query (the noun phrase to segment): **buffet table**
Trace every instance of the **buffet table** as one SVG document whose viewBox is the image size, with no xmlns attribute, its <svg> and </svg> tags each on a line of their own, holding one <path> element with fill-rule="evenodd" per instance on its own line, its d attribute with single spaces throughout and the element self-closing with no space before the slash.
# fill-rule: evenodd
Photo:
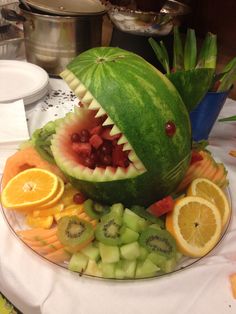
<svg viewBox="0 0 236 314">
<path fill-rule="evenodd" d="M 0 290 L 23 314 L 121 314 L 141 314 L 145 313 L 152 314 L 160 313 L 167 314 L 213 314 L 236 313 L 236 301 L 233 297 L 228 276 L 236 271 L 236 158 L 229 155 L 229 150 L 236 150 L 236 123 L 223 123 L 217 122 L 211 134 L 209 147 L 213 154 L 226 165 L 228 171 L 233 208 L 231 221 L 226 234 L 223 239 L 211 253 L 187 269 L 162 277 L 145 280 L 127 281 L 119 281 L 96 279 L 80 276 L 49 262 L 37 255 L 23 244 L 11 231 L 2 214 L 0 214 Z M 46 122 L 64 116 L 66 112 L 72 110 L 77 101 L 74 96 L 62 80 L 56 79 L 50 79 L 50 90 L 47 96 L 36 103 L 26 106 L 26 115 L 30 134 L 37 128 L 43 126 Z M 220 116 L 225 117 L 235 114 L 236 102 L 228 98 Z"/>
</svg>

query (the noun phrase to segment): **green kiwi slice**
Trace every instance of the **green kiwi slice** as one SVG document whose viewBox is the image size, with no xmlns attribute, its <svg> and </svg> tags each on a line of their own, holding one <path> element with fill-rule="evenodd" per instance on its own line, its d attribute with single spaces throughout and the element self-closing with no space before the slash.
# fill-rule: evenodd
<svg viewBox="0 0 236 314">
<path fill-rule="evenodd" d="M 108 212 L 109 208 L 110 207 L 101 204 L 90 199 L 88 199 L 84 202 L 83 206 L 85 211 L 91 218 L 98 219 L 102 216 Z"/>
<path fill-rule="evenodd" d="M 107 214 L 103 216 L 102 215 L 101 221 L 96 227 L 95 231 L 95 235 L 96 239 L 104 244 L 111 245 L 118 245 L 120 242 L 120 231 L 122 224 L 122 217 L 112 212 L 111 212 Z"/>
<path fill-rule="evenodd" d="M 165 230 L 152 228 L 147 228 L 147 229 L 143 231 L 140 235 L 139 240 L 140 245 L 146 248 L 150 253 L 152 252 L 156 252 L 166 257 L 167 258 L 171 258 L 175 256 L 176 256 L 176 244 L 175 240 L 169 232 Z"/>
<path fill-rule="evenodd" d="M 59 240 L 65 247 L 68 251 L 73 253 L 78 251 L 88 244 L 94 237 L 94 230 L 92 224 L 86 221 L 80 219 L 76 216 L 65 216 L 60 219 L 58 223 L 58 228 L 57 235 Z"/>
</svg>

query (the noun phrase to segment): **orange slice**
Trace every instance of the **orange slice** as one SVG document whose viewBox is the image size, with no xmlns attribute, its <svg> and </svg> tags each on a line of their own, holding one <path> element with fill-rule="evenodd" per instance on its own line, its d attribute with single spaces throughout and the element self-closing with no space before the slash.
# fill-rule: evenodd
<svg viewBox="0 0 236 314">
<path fill-rule="evenodd" d="M 45 217 L 59 213 L 63 211 L 64 207 L 65 206 L 61 203 L 59 203 L 54 206 L 47 209 L 38 209 L 33 211 L 32 213 L 33 217 Z"/>
<path fill-rule="evenodd" d="M 189 188 L 188 187 L 187 195 L 192 196 L 198 196 L 203 198 L 211 202 L 217 206 L 220 212 L 222 220 L 222 227 L 224 227 L 229 219 L 231 211 L 231 209 L 227 198 L 225 194 L 218 185 L 207 179 L 203 178 L 200 178 L 193 180 Z"/>
<path fill-rule="evenodd" d="M 55 197 L 48 202 L 38 207 L 39 210 L 47 209 L 52 207 L 56 205 L 62 197 L 62 196 L 64 192 L 64 184 L 63 180 L 59 177 L 58 178 L 58 187 L 55 194 Z"/>
<path fill-rule="evenodd" d="M 166 228 L 175 238 L 179 251 L 186 256 L 195 257 L 201 257 L 208 253 L 217 243 L 220 237 L 222 228 L 222 222 L 220 212 L 216 206 L 203 198 L 195 196 L 187 196 L 177 201 L 172 212 L 168 213 L 166 217 Z"/>
<path fill-rule="evenodd" d="M 58 184 L 58 177 L 54 174 L 46 170 L 41 169 L 37 168 L 33 168 L 21 172 L 11 179 L 7 184 L 3 190 L 1 200 L 4 207 L 6 208 L 18 210 L 26 210 L 33 209 L 37 206 L 42 205 L 50 201 L 54 197 L 57 190 Z"/>
<path fill-rule="evenodd" d="M 70 183 L 67 183 L 65 186 L 64 192 L 61 200 L 64 205 L 67 206 L 75 204 L 73 200 L 74 195 L 79 192 L 78 191 L 78 190 L 73 187 Z"/>
<path fill-rule="evenodd" d="M 55 219 L 57 223 L 60 219 L 61 218 L 65 216 L 70 216 L 77 215 L 83 212 L 83 206 L 82 204 L 78 204 L 76 205 L 71 205 L 64 208 L 64 210 L 59 213 L 54 214 L 54 219 Z"/>
<path fill-rule="evenodd" d="M 33 215 L 29 214 L 26 217 L 26 221 L 27 225 L 33 228 L 39 228 L 48 229 L 52 226 L 53 222 L 53 216 L 41 217 L 33 217 Z"/>
</svg>

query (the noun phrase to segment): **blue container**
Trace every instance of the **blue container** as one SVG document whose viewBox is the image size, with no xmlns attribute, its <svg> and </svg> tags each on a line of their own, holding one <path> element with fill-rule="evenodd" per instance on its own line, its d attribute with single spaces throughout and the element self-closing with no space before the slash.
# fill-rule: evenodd
<svg viewBox="0 0 236 314">
<path fill-rule="evenodd" d="M 203 99 L 194 110 L 190 113 L 190 117 L 192 128 L 192 138 L 194 141 L 207 140 L 212 129 L 226 100 L 230 90 L 225 92 L 208 92 Z"/>
</svg>

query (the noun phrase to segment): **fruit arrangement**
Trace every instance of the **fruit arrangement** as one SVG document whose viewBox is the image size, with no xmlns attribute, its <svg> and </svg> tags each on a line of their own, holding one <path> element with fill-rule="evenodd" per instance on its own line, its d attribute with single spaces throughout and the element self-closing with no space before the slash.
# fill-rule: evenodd
<svg viewBox="0 0 236 314">
<path fill-rule="evenodd" d="M 95 48 L 81 54 L 68 65 L 62 76 L 80 100 L 80 105 L 62 119 L 51 122 L 33 133 L 30 141 L 21 145 L 21 149 L 7 160 L 3 175 L 1 201 L 4 208 L 12 210 L 25 219 L 25 229 L 17 231 L 18 236 L 30 247 L 39 254 L 53 262 L 64 265 L 73 271 L 97 277 L 120 279 L 128 279 L 152 277 L 173 271 L 183 256 L 198 258 L 208 253 L 218 242 L 228 222 L 231 210 L 226 196 L 222 190 L 228 185 L 227 173 L 223 164 L 216 162 L 209 152 L 202 150 L 198 151 L 191 148 L 191 131 L 188 112 L 176 89 L 167 78 L 140 57 L 134 54 L 118 48 Z"/>
</svg>

